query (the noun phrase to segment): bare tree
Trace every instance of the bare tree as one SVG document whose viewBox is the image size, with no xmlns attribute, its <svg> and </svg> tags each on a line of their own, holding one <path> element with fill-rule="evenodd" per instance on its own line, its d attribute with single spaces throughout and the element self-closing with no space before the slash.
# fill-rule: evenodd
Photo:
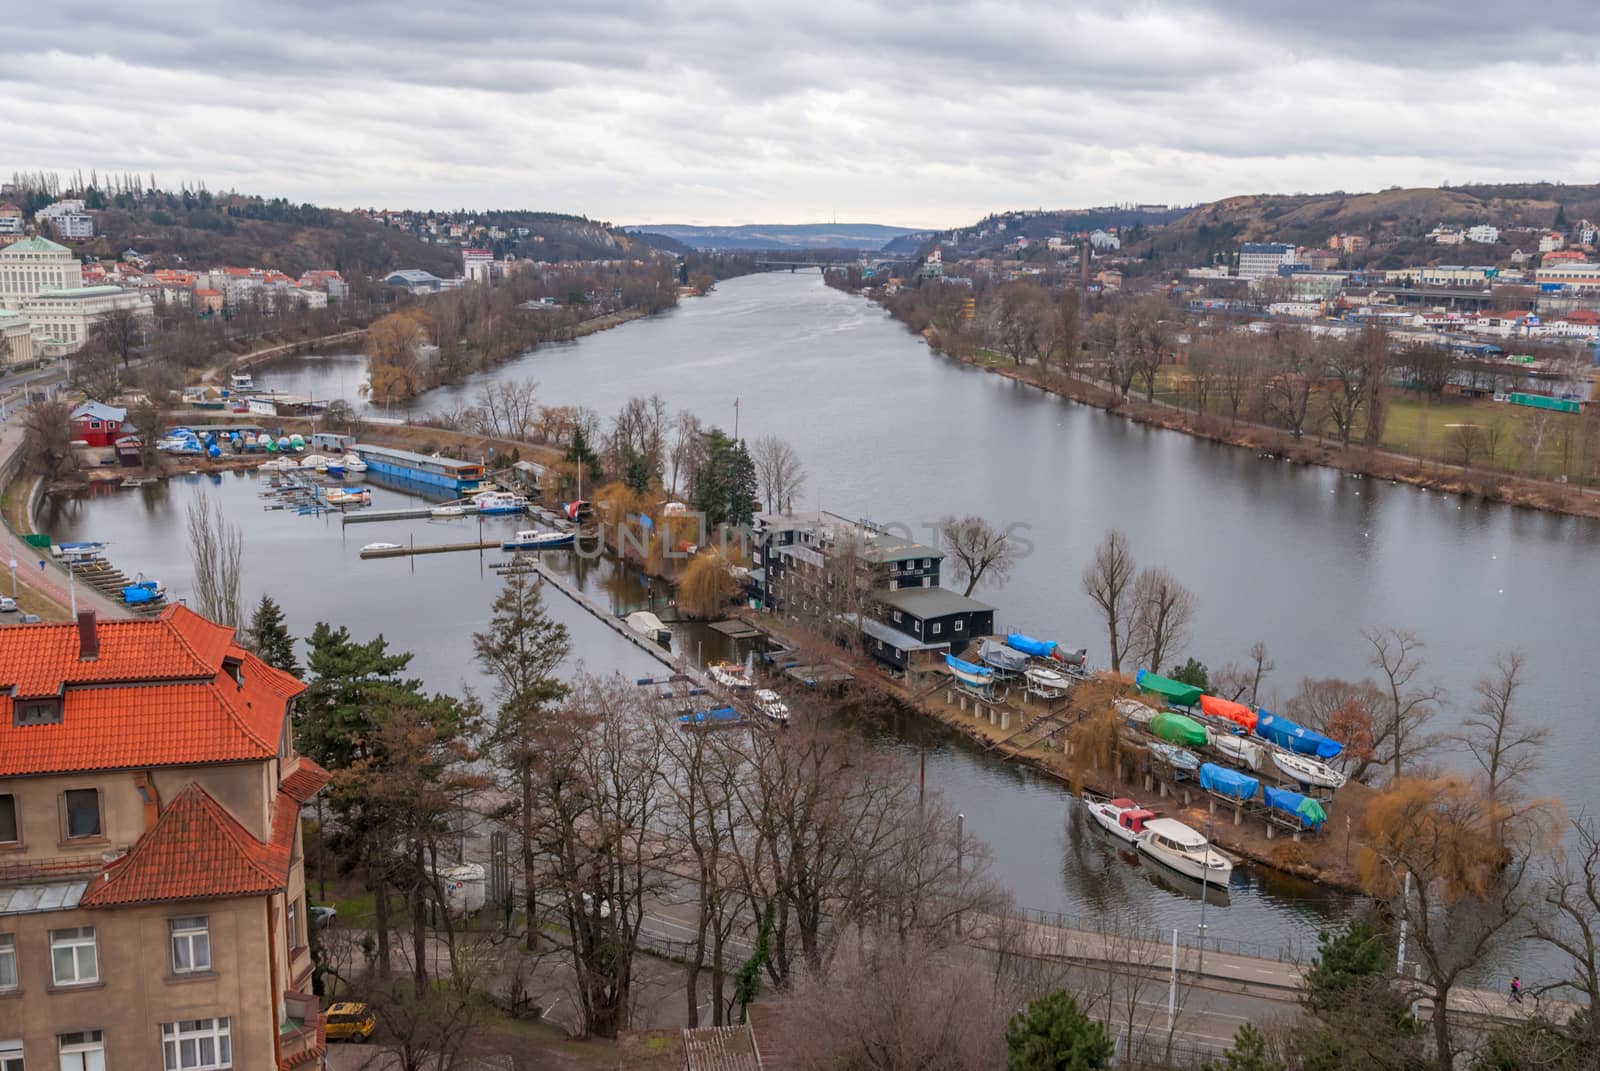
<svg viewBox="0 0 1600 1071">
<path fill-rule="evenodd" d="M 1236 424 L 1241 410 L 1259 388 L 1263 373 L 1263 364 L 1258 354 L 1235 341 L 1224 350 L 1220 360 L 1219 381 L 1223 396 L 1229 406 L 1230 424 Z"/>
<path fill-rule="evenodd" d="M 1308 678 L 1301 681 L 1298 692 L 1285 704 L 1285 712 L 1294 721 L 1344 743 L 1340 758 L 1351 780 L 1363 781 L 1368 773 L 1379 761 L 1374 742 L 1389 699 L 1371 680 L 1353 682 L 1335 678 L 1317 679 Z"/>
<path fill-rule="evenodd" d="M 124 306 L 113 309 L 103 315 L 92 327 L 91 334 L 113 357 L 120 359 L 122 367 L 126 369 L 143 341 L 144 333 L 144 319 L 136 309 Z"/>
<path fill-rule="evenodd" d="M 1080 293 L 1076 288 L 1069 286 L 1063 288 L 1055 306 L 1055 322 L 1052 334 L 1052 350 L 1057 354 L 1062 374 L 1070 378 L 1076 375 L 1081 356 L 1084 325 Z"/>
<path fill-rule="evenodd" d="M 242 624 L 240 592 L 243 539 L 240 527 L 227 521 L 219 500 L 209 495 L 201 495 L 188 505 L 187 522 L 195 597 L 195 610 L 203 616 L 219 624 L 236 629 Z"/>
<path fill-rule="evenodd" d="M 1128 630 L 1131 623 L 1133 585 L 1136 567 L 1126 536 L 1117 529 L 1110 529 L 1096 551 L 1094 559 L 1085 569 L 1081 578 L 1082 588 L 1099 609 L 1107 629 L 1111 668 L 1113 672 L 1121 672 L 1121 664 L 1129 643 Z"/>
<path fill-rule="evenodd" d="M 1577 995 L 1589 1013 L 1581 1017 L 1582 1033 L 1578 1036 L 1586 1052 L 1600 1052 L 1600 1018 L 1592 1010 L 1600 1006 L 1600 830 L 1592 820 L 1579 819 L 1572 822 L 1572 848 L 1542 884 L 1540 891 L 1541 909 L 1528 914 L 1533 937 L 1559 952 L 1565 958 L 1566 974 L 1555 984 Z M 1580 1025 L 1576 1017 L 1568 1028 Z"/>
<path fill-rule="evenodd" d="M 698 417 L 686 410 L 679 412 L 672 422 L 673 436 L 669 453 L 671 478 L 670 493 L 677 494 L 681 488 L 693 487 L 697 472 L 707 453 L 707 431 Z"/>
<path fill-rule="evenodd" d="M 1185 642 L 1197 608 L 1194 594 L 1163 567 L 1143 569 L 1135 578 L 1132 596 L 1132 618 L 1128 645 L 1130 652 L 1150 666 L 1153 672 L 1159 673 L 1164 660 Z"/>
<path fill-rule="evenodd" d="M 751 450 L 751 458 L 754 463 L 762 494 L 768 512 L 779 513 L 792 510 L 794 498 L 803 491 L 806 476 L 798 454 L 790 444 L 776 436 L 766 435 L 754 441 Z"/>
<path fill-rule="evenodd" d="M 1478 701 L 1463 724 L 1463 745 L 1482 770 L 1486 779 L 1486 793 L 1491 809 L 1498 810 L 1519 787 L 1521 782 L 1539 765 L 1542 747 L 1551 734 L 1548 726 L 1528 724 L 1515 706 L 1527 657 L 1517 649 L 1502 652 L 1496 659 L 1495 673 L 1477 679 L 1474 686 Z"/>
<path fill-rule="evenodd" d="M 1029 283 L 1015 282 L 1004 286 L 995 305 L 992 329 L 1002 351 L 1018 365 L 1025 364 L 1040 353 L 1043 325 L 1043 292 Z"/>
<path fill-rule="evenodd" d="M 1266 382 L 1266 397 L 1274 412 L 1294 439 L 1303 437 L 1312 395 L 1320 375 L 1320 345 L 1308 335 L 1298 330 L 1279 331 L 1274 337 L 1269 376 Z"/>
<path fill-rule="evenodd" d="M 1004 584 L 1018 558 L 1019 548 L 1008 532 L 1002 532 L 977 515 L 967 515 L 959 518 L 952 515 L 941 520 L 939 531 L 940 549 L 953 554 L 956 579 L 965 581 L 964 595 L 969 596 L 985 575 Z"/>
<path fill-rule="evenodd" d="M 1435 685 L 1422 686 L 1416 679 L 1425 666 L 1424 642 L 1413 632 L 1392 626 L 1363 633 L 1372 649 L 1368 662 L 1379 674 L 1378 686 L 1384 695 L 1384 709 L 1374 734 L 1374 748 L 1391 765 L 1394 779 L 1399 780 L 1407 769 L 1434 742 L 1425 730 L 1444 699 L 1444 690 Z"/>
<path fill-rule="evenodd" d="M 75 456 L 71 446 L 73 431 L 70 418 L 73 408 L 64 398 L 37 398 L 24 413 L 22 423 L 24 432 L 21 453 L 23 466 L 30 473 L 51 481 L 75 466 Z"/>
<path fill-rule="evenodd" d="M 1449 441 L 1452 449 L 1461 465 L 1470 468 L 1474 460 L 1485 447 L 1484 430 L 1479 424 L 1462 422 L 1450 425 Z"/>
<path fill-rule="evenodd" d="M 1541 455 L 1556 426 L 1556 416 L 1549 411 L 1533 409 L 1527 412 L 1517 433 L 1517 437 L 1523 460 L 1524 471 L 1532 477 L 1539 474 Z"/>
</svg>

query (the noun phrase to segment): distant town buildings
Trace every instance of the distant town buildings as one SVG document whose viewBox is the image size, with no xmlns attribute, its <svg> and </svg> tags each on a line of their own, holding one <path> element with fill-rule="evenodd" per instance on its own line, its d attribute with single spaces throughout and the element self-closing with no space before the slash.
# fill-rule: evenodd
<svg viewBox="0 0 1600 1071">
<path fill-rule="evenodd" d="M 491 250 L 476 248 L 463 249 L 462 257 L 463 263 L 463 278 L 468 282 L 488 283 L 492 280 L 494 264 L 494 255 Z"/>
<path fill-rule="evenodd" d="M 1239 276 L 1251 279 L 1261 279 L 1277 276 L 1279 266 L 1291 265 L 1296 262 L 1296 246 L 1280 243 L 1244 243 L 1240 245 L 1238 271 Z"/>
<path fill-rule="evenodd" d="M 22 210 L 13 202 L 0 202 L 0 235 L 20 235 L 24 233 L 25 227 L 25 220 Z"/>
<path fill-rule="evenodd" d="M 1493 244 L 1499 241 L 1500 232 L 1497 227 L 1487 224 L 1479 224 L 1467 229 L 1466 236 L 1468 241 L 1480 244 Z"/>
<path fill-rule="evenodd" d="M 69 199 L 55 202 L 35 212 L 35 223 L 52 226 L 59 236 L 68 240 L 85 240 L 93 238 L 95 233 L 94 218 L 87 210 L 83 199 Z"/>
<path fill-rule="evenodd" d="M 1538 243 L 1538 252 L 1547 253 L 1561 250 L 1565 244 L 1565 239 L 1560 232 L 1552 231 L 1541 234 Z"/>
</svg>

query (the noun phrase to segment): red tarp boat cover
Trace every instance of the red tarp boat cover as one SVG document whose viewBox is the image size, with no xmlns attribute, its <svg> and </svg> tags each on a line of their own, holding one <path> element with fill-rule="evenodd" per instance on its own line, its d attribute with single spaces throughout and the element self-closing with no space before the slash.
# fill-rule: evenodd
<svg viewBox="0 0 1600 1071">
<path fill-rule="evenodd" d="M 1247 732 L 1253 732 L 1257 723 L 1257 715 L 1253 709 L 1243 704 L 1209 695 L 1201 695 L 1200 704 L 1202 712 L 1210 716 L 1225 719 L 1240 725 Z"/>
</svg>

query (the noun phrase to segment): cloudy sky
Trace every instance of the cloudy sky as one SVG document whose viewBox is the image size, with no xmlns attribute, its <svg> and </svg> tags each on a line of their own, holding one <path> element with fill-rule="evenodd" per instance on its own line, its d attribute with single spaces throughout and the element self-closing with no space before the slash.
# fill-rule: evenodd
<svg viewBox="0 0 1600 1071">
<path fill-rule="evenodd" d="M 1481 0 L 1347 0 L 1332 6 L 1247 0 L 1019 3 L 829 0 L 698 3 L 691 0 L 461 0 L 416 4 L 294 0 L 207 4 L 37 4 L 9 37 L 0 70 L 0 145 L 10 170 L 139 170 L 172 187 L 185 180 L 338 206 L 534 208 L 582 213 L 619 223 L 868 221 L 914 226 L 961 225 L 993 210 L 1142 201 L 1189 203 L 1237 193 L 1354 190 L 1486 180 L 1600 180 L 1594 108 L 1600 97 L 1600 16 L 1591 0 L 1544 0 L 1533 20 Z"/>
</svg>

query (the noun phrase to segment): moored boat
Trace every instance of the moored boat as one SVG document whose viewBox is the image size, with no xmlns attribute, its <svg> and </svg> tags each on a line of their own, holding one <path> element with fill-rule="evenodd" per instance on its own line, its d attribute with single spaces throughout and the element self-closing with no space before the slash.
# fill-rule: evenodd
<svg viewBox="0 0 1600 1071">
<path fill-rule="evenodd" d="M 678 716 L 677 721 L 680 727 L 694 729 L 708 729 L 737 726 L 744 723 L 744 716 L 731 706 L 704 711 L 697 711 Z"/>
<path fill-rule="evenodd" d="M 777 693 L 769 689 L 757 689 L 754 694 L 755 708 L 765 717 L 772 721 L 781 725 L 787 725 L 790 717 L 789 709 Z"/>
<path fill-rule="evenodd" d="M 354 453 L 346 453 L 343 458 L 343 467 L 346 471 L 351 472 L 359 473 L 367 471 L 368 467 L 365 461 L 358 455 Z"/>
<path fill-rule="evenodd" d="M 628 615 L 625 620 L 629 628 L 663 647 L 670 647 L 672 636 L 670 629 L 665 626 L 655 614 L 649 611 L 637 611 Z"/>
<path fill-rule="evenodd" d="M 1168 818 L 1155 818 L 1144 821 L 1144 830 L 1135 842 L 1138 850 L 1152 859 L 1196 880 L 1225 884 L 1231 875 L 1232 864 L 1229 859 L 1213 849 L 1205 837 L 1181 822 Z"/>
<path fill-rule="evenodd" d="M 707 665 L 707 672 L 713 682 L 724 688 L 742 690 L 753 688 L 754 683 L 743 667 L 732 663 L 718 662 Z"/>
<path fill-rule="evenodd" d="M 442 519 L 457 518 L 465 516 L 465 511 L 461 506 L 455 505 L 444 505 L 435 507 L 430 510 L 430 517 Z"/>
<path fill-rule="evenodd" d="M 512 514 L 525 512 L 527 500 L 521 496 L 509 492 L 499 491 L 482 492 L 474 498 L 474 507 L 479 514 Z"/>
<path fill-rule="evenodd" d="M 364 555 L 371 553 L 398 550 L 402 549 L 400 544 L 389 542 L 375 542 L 362 546 L 360 553 Z"/>
<path fill-rule="evenodd" d="M 1348 779 L 1346 775 L 1321 762 L 1306 756 L 1274 748 L 1271 754 L 1272 762 L 1284 774 L 1302 785 L 1333 789 L 1341 788 Z"/>
<path fill-rule="evenodd" d="M 1081 798 L 1091 817 L 1099 826 L 1119 839 L 1131 844 L 1136 843 L 1147 822 L 1158 817 L 1157 813 L 1144 808 L 1132 800 L 1125 798 L 1105 798 L 1086 792 Z"/>
<path fill-rule="evenodd" d="M 1169 744 L 1156 741 L 1147 743 L 1148 752 L 1178 771 L 1193 772 L 1197 770 L 1200 764 L 1199 758 L 1188 750 Z"/>
<path fill-rule="evenodd" d="M 571 532 L 527 530 L 517 532 L 515 538 L 502 542 L 501 549 L 509 551 L 526 550 L 533 551 L 558 548 L 572 545 L 576 539 Z"/>
<path fill-rule="evenodd" d="M 326 501 L 331 505 L 350 506 L 361 506 L 370 505 L 372 500 L 370 490 L 363 488 L 347 488 L 332 487 L 325 492 Z"/>
<path fill-rule="evenodd" d="M 131 606 L 148 605 L 159 601 L 165 597 L 165 588 L 159 581 L 151 580 L 146 580 L 141 577 L 132 584 L 123 587 L 121 593 L 123 603 Z"/>
</svg>

